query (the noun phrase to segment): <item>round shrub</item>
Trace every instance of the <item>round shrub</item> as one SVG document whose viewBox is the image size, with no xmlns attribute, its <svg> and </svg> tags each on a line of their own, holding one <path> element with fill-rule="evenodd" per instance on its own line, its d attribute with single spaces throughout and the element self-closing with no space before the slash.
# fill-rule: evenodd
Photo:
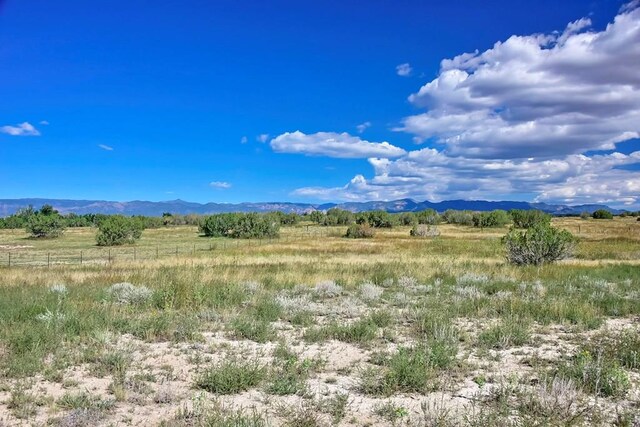
<svg viewBox="0 0 640 427">
<path fill-rule="evenodd" d="M 613 219 L 613 214 L 610 212 L 604 209 L 599 209 L 595 211 L 594 211 L 592 215 L 593 219 Z"/>
<path fill-rule="evenodd" d="M 560 230 L 543 223 L 539 223 L 523 232 L 511 229 L 508 234 L 504 236 L 502 240 L 505 245 L 507 253 L 507 259 L 510 263 L 518 265 L 540 265 L 567 258 L 572 255 L 574 249 L 577 242 L 576 238 L 569 232 L 565 230 Z"/>
<path fill-rule="evenodd" d="M 144 228 L 143 223 L 137 218 L 130 218 L 120 215 L 110 216 L 100 223 L 96 237 L 97 244 L 100 246 L 113 246 L 127 244 L 131 244 L 141 237 L 142 232 Z"/>
<path fill-rule="evenodd" d="M 48 214 L 37 213 L 28 218 L 26 225 L 26 231 L 34 238 L 51 238 L 60 237 L 66 228 L 64 220 L 58 213 Z"/>
<path fill-rule="evenodd" d="M 370 238 L 374 237 L 374 232 L 373 228 L 368 225 L 368 223 L 364 223 L 362 224 L 353 224 L 349 226 L 344 237 L 351 238 Z"/>
</svg>

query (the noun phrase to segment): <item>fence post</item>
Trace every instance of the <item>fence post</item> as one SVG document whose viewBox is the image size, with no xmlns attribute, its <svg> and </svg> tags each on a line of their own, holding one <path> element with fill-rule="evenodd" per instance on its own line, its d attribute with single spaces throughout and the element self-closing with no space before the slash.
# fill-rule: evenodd
<svg viewBox="0 0 640 427">
<path fill-rule="evenodd" d="M 109 249 L 108 252 L 108 263 L 111 263 L 111 249 Z"/>
<path fill-rule="evenodd" d="M 48 251 L 47 256 L 47 266 L 49 269 L 50 265 L 50 254 Z"/>
</svg>

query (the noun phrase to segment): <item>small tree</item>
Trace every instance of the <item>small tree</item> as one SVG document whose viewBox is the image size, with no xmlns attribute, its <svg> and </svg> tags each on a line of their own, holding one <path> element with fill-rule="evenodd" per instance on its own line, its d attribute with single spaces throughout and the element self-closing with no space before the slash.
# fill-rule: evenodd
<svg viewBox="0 0 640 427">
<path fill-rule="evenodd" d="M 351 238 L 370 238 L 374 237 L 374 232 L 373 228 L 368 225 L 368 223 L 363 223 L 361 224 L 351 224 L 348 228 L 344 237 Z"/>
<path fill-rule="evenodd" d="M 592 215 L 593 219 L 613 219 L 613 214 L 607 210 L 603 209 L 599 209 L 595 211 L 594 211 Z"/>
<path fill-rule="evenodd" d="M 138 218 L 131 218 L 120 215 L 114 215 L 108 217 L 100 223 L 96 237 L 97 244 L 100 246 L 114 246 L 133 243 L 140 238 L 144 227 L 143 222 Z"/>
<path fill-rule="evenodd" d="M 512 228 L 502 239 L 507 251 L 507 259 L 510 263 L 518 265 L 540 265 L 567 258 L 572 255 L 574 249 L 577 242 L 576 238 L 568 231 L 554 228 L 547 224 L 539 223 L 524 231 L 518 231 Z"/>
<path fill-rule="evenodd" d="M 418 223 L 421 224 L 435 225 L 439 223 L 441 219 L 438 213 L 433 209 L 427 209 L 422 211 L 414 213 Z"/>
<path fill-rule="evenodd" d="M 540 223 L 549 224 L 551 220 L 551 215 L 548 214 L 539 210 L 528 210 L 515 209 L 508 211 L 512 218 L 513 223 L 516 228 L 529 228 L 536 224 Z"/>
<path fill-rule="evenodd" d="M 315 211 L 312 211 L 306 215 L 305 216 L 311 221 L 319 224 L 323 222 L 325 215 L 323 212 L 317 210 L 313 210 Z"/>
<path fill-rule="evenodd" d="M 461 211 L 450 209 L 445 211 L 443 215 L 443 218 L 448 224 L 466 225 L 470 226 L 474 224 L 473 219 L 473 212 L 469 211 Z"/>
<path fill-rule="evenodd" d="M 375 228 L 392 228 L 393 226 L 394 218 L 388 212 L 380 210 L 375 210 L 373 211 L 361 212 L 356 215 L 356 223 L 360 224 L 364 224 L 366 223 Z"/>
</svg>

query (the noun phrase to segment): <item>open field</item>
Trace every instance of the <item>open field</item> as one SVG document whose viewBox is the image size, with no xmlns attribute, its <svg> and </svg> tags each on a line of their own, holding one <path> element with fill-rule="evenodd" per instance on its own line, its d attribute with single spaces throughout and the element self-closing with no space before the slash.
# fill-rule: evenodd
<svg viewBox="0 0 640 427">
<path fill-rule="evenodd" d="M 378 232 L 374 239 L 342 239 L 345 227 L 296 226 L 282 229 L 280 239 L 252 241 L 201 238 L 192 226 L 146 230 L 137 245 L 115 249 L 109 254 L 94 246 L 94 229 L 69 229 L 60 240 L 30 240 L 23 231 L 0 231 L 0 426 L 6 425 L 327 426 L 359 426 L 640 425 L 640 223 L 631 218 L 598 221 L 556 217 L 554 225 L 569 230 L 581 238 L 573 259 L 541 267 L 517 267 L 506 264 L 500 239 L 507 230 L 442 225 L 437 239 L 411 238 L 407 226 Z M 16 264 L 7 268 L 9 252 Z"/>
</svg>

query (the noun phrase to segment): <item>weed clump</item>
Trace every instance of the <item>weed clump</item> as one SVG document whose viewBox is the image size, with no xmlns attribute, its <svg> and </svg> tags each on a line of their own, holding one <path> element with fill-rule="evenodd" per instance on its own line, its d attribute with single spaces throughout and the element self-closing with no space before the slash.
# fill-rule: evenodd
<svg viewBox="0 0 640 427">
<path fill-rule="evenodd" d="M 560 369 L 561 373 L 573 379 L 580 384 L 585 391 L 602 396 L 624 396 L 631 386 L 628 375 L 617 360 L 602 352 L 592 353 L 584 348 L 568 363 Z"/>
<path fill-rule="evenodd" d="M 262 382 L 266 375 L 266 368 L 256 361 L 243 361 L 231 359 L 212 366 L 202 371 L 195 381 L 195 386 L 208 392 L 222 395 L 235 394 L 245 391 L 258 386 Z"/>
<path fill-rule="evenodd" d="M 153 294 L 152 290 L 143 285 L 137 286 L 127 282 L 123 282 L 111 285 L 107 291 L 107 292 L 111 300 L 112 301 L 118 304 L 122 304 L 139 305 L 147 303 L 151 298 Z"/>
</svg>

